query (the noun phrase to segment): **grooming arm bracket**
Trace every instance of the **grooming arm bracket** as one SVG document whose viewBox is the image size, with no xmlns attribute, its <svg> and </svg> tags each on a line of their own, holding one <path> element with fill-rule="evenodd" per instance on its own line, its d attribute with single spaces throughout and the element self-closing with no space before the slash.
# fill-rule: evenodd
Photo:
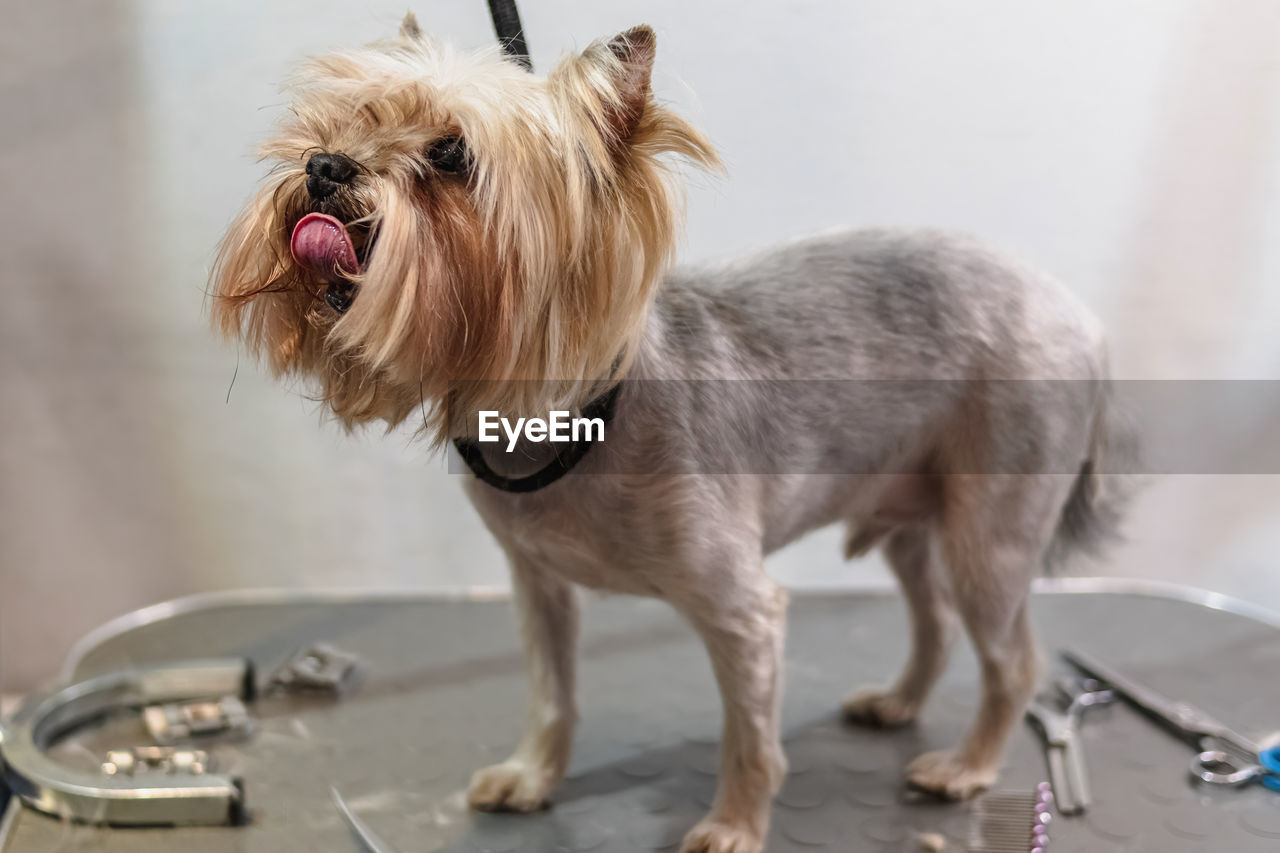
<svg viewBox="0 0 1280 853">
<path fill-rule="evenodd" d="M 112 711 L 140 708 L 152 704 L 216 698 L 232 695 L 251 701 L 254 693 L 253 665 L 245 659 L 209 659 L 113 672 L 29 698 L 10 719 L 0 724 L 0 767 L 9 786 L 28 806 L 51 815 L 83 822 L 118 825 L 220 825 L 240 823 L 243 816 L 243 785 L 237 777 L 215 774 L 129 776 L 97 774 L 65 767 L 49 758 L 44 751 L 62 736 Z"/>
</svg>

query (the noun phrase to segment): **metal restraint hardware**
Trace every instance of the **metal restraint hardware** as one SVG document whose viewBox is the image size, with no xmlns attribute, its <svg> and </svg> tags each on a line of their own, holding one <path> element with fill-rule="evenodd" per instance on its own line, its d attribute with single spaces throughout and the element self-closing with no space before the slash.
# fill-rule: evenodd
<svg viewBox="0 0 1280 853">
<path fill-rule="evenodd" d="M 244 816 L 244 791 L 240 778 L 208 773 L 207 759 L 191 749 L 152 753 L 145 748 L 107 757 L 113 770 L 97 773 L 65 767 L 49 758 L 45 751 L 63 736 L 110 713 L 158 704 L 220 699 L 228 695 L 251 701 L 254 695 L 253 664 L 243 659 L 206 659 L 113 672 L 28 698 L 10 718 L 0 723 L 0 768 L 9 787 L 29 807 L 63 819 L 109 825 L 221 825 L 242 823 Z"/>
</svg>

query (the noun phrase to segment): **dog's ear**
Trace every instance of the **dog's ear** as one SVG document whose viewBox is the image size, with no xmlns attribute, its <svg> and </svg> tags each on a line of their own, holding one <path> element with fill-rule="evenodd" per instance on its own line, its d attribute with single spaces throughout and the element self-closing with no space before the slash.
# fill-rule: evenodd
<svg viewBox="0 0 1280 853">
<path fill-rule="evenodd" d="M 610 159 L 649 163 L 661 154 L 675 154 L 707 169 L 721 169 L 718 157 L 709 142 L 689 124 L 653 98 L 650 81 L 656 52 L 656 35 L 650 27 L 641 24 L 610 39 L 593 42 L 579 55 L 568 56 L 546 77 L 550 96 L 567 107 L 567 116 L 574 118 L 572 129 L 579 134 L 578 149 L 593 158 L 593 162 L 603 164 Z"/>
<path fill-rule="evenodd" d="M 617 62 L 610 70 L 613 84 L 616 88 L 618 103 L 610 116 L 616 136 L 621 139 L 629 138 L 638 123 L 651 94 L 651 76 L 656 50 L 656 35 L 648 25 L 639 25 L 615 36 L 607 44 L 608 51 Z"/>
<path fill-rule="evenodd" d="M 608 144 L 613 145 L 626 141 L 633 135 L 651 101 L 650 81 L 656 46 L 656 36 L 651 28 L 641 25 L 628 30 L 606 41 L 594 41 L 580 55 L 566 57 L 547 78 L 554 92 L 569 99 L 586 114 Z"/>
<path fill-rule="evenodd" d="M 404 39 L 412 41 L 418 41 L 422 40 L 423 34 L 420 26 L 413 12 L 408 10 L 400 25 L 399 32 L 399 36 Z"/>
</svg>

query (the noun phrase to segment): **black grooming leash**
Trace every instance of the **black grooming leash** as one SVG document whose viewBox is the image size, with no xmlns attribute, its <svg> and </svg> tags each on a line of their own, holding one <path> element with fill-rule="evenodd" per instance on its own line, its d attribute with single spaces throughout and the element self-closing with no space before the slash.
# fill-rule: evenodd
<svg viewBox="0 0 1280 853">
<path fill-rule="evenodd" d="M 514 59 L 528 71 L 532 71 L 532 64 L 526 39 L 520 20 L 515 0 L 487 0 L 496 33 L 500 44 L 504 52 Z"/>
</svg>

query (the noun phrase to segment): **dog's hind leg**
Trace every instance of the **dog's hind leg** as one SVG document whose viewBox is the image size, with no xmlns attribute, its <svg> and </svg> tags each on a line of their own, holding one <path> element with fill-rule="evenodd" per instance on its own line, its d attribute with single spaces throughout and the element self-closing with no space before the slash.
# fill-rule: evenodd
<svg viewBox="0 0 1280 853">
<path fill-rule="evenodd" d="M 927 753 L 918 757 L 908 768 L 907 776 L 912 785 L 952 798 L 963 798 L 994 783 L 1004 746 L 1034 690 L 1039 662 L 1027 610 L 1030 582 L 1039 569 L 1072 478 L 1052 475 L 955 475 L 947 479 L 947 494 L 940 543 L 954 599 L 979 660 L 982 691 L 977 717 L 958 749 Z"/>
<path fill-rule="evenodd" d="M 711 812 L 685 836 L 681 853 L 760 853 L 769 823 L 771 800 L 785 773 L 786 764 L 779 733 L 780 670 L 785 630 L 786 593 L 771 580 L 759 565 L 743 568 L 744 574 L 735 578 L 732 590 L 711 589 L 700 595 L 685 594 L 671 603 L 684 613 L 702 637 L 709 652 L 723 701 L 723 726 L 719 781 Z"/>
<path fill-rule="evenodd" d="M 900 583 L 908 608 L 911 622 L 912 646 L 908 662 L 891 688 L 863 688 L 854 692 L 843 704 L 844 717 L 856 724 L 887 727 L 907 724 L 915 720 L 921 707 L 945 666 L 949 647 L 955 634 L 956 618 L 944 578 L 939 577 L 930 540 L 930 529 L 924 524 L 912 524 L 893 532 L 883 547 L 884 556 Z"/>
<path fill-rule="evenodd" d="M 477 771 L 472 778 L 468 794 L 469 805 L 480 810 L 529 812 L 542 807 L 562 778 L 569 760 L 576 717 L 574 698 L 574 656 L 578 623 L 578 608 L 574 590 L 568 582 L 526 566 L 513 557 L 511 574 L 527 659 L 531 690 L 524 733 L 516 750 L 507 761 Z"/>
</svg>

